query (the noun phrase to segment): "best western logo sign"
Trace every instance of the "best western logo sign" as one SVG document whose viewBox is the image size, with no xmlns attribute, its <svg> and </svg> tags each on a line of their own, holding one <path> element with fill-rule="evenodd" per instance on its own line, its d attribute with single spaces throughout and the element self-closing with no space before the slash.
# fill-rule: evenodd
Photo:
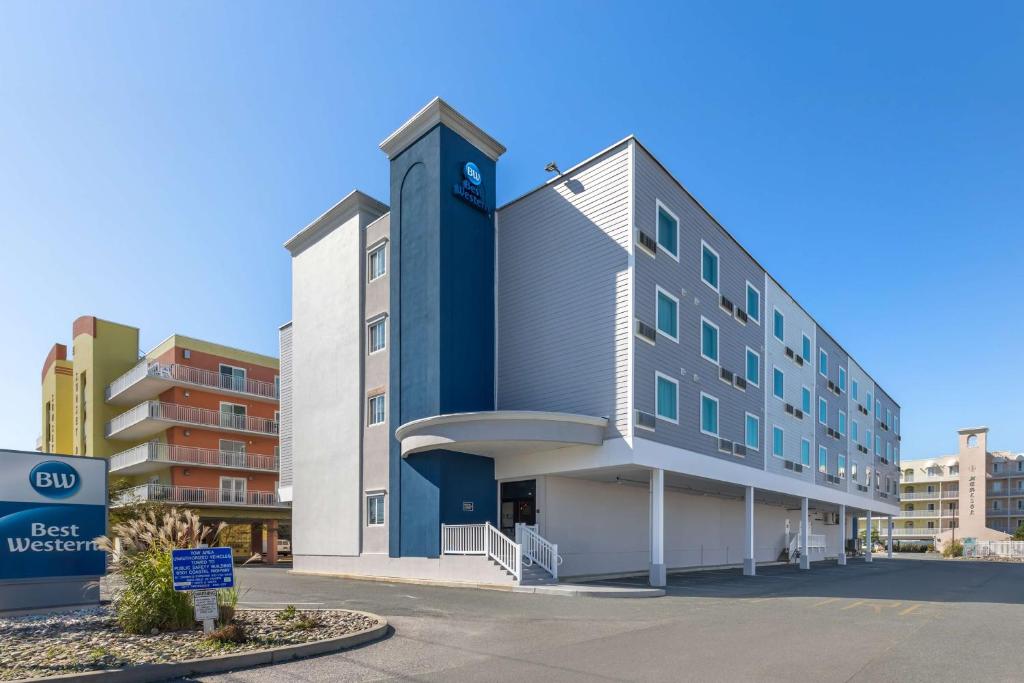
<svg viewBox="0 0 1024 683">
<path fill-rule="evenodd" d="M 46 497 L 57 499 L 68 498 L 79 490 L 81 481 L 80 475 L 75 468 L 65 462 L 57 461 L 47 461 L 37 465 L 31 470 L 29 479 L 31 487 L 37 492 Z"/>
<path fill-rule="evenodd" d="M 480 211 L 488 214 L 488 209 L 482 191 L 482 173 L 474 162 L 465 162 L 462 169 L 463 177 L 462 181 L 453 185 L 453 194 Z"/>
<path fill-rule="evenodd" d="M 106 461 L 99 458 L 79 458 L 0 450 L 0 580 L 46 577 L 95 577 L 105 573 L 105 555 L 98 547 L 94 539 L 106 533 L 107 512 Z"/>
</svg>

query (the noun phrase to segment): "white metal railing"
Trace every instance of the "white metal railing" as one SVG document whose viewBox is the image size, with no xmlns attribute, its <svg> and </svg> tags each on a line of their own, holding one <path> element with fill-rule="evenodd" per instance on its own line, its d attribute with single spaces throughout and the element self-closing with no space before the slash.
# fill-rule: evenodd
<svg viewBox="0 0 1024 683">
<path fill-rule="evenodd" d="M 275 383 L 223 374 L 219 372 L 187 365 L 162 363 L 143 360 L 108 386 L 105 392 L 107 400 L 147 377 L 155 377 L 182 383 L 248 394 L 269 399 L 278 399 L 278 391 Z"/>
<path fill-rule="evenodd" d="M 522 551 L 520 545 L 507 537 L 497 528 L 487 522 L 482 524 L 449 525 L 441 524 L 441 553 L 451 555 L 484 555 L 497 563 L 512 574 L 518 583 L 522 577 Z"/>
<path fill-rule="evenodd" d="M 209 409 L 155 401 L 147 401 L 136 406 L 115 417 L 107 423 L 105 436 L 109 437 L 119 431 L 147 418 L 166 420 L 196 425 L 273 435 L 278 435 L 278 422 L 271 419 L 217 411 Z"/>
<path fill-rule="evenodd" d="M 902 518 L 925 517 L 937 517 L 941 516 L 941 510 L 902 510 L 894 517 Z"/>
<path fill-rule="evenodd" d="M 937 491 L 933 492 L 924 492 L 902 493 L 900 495 L 900 500 L 905 501 L 910 500 L 939 499 L 941 496 L 940 492 Z"/>
<path fill-rule="evenodd" d="M 801 545 L 802 535 L 800 529 L 790 541 L 789 548 L 789 554 L 790 562 L 795 562 L 799 556 L 800 553 L 805 551 L 809 558 L 814 559 L 823 559 L 826 551 L 826 536 L 822 534 L 808 534 L 807 548 L 806 549 Z"/>
<path fill-rule="evenodd" d="M 558 553 L 558 546 L 540 536 L 535 526 L 518 523 L 515 528 L 515 540 L 522 546 L 522 555 L 532 563 L 539 566 L 550 574 L 554 580 L 558 580 L 558 566 L 563 562 Z"/>
<path fill-rule="evenodd" d="M 486 554 L 485 539 L 485 529 L 483 524 L 446 525 L 442 523 L 441 548 L 442 554 Z"/>
<path fill-rule="evenodd" d="M 992 556 L 1001 557 L 1024 558 L 1024 541 L 1017 541 L 1007 540 L 997 541 L 991 540 L 987 541 L 983 540 L 979 540 L 971 544 L 964 544 L 964 553 L 965 557 L 988 557 Z"/>
<path fill-rule="evenodd" d="M 145 462 L 164 462 L 174 464 L 187 464 L 199 466 L 216 466 L 240 469 L 267 471 L 278 471 L 278 460 L 276 456 L 270 455 L 182 446 L 149 441 L 110 457 L 110 468 L 112 472 Z"/>
<path fill-rule="evenodd" d="M 148 501 L 190 505 L 216 505 L 278 507 L 287 507 L 287 504 L 281 502 L 274 491 L 257 491 L 215 488 L 207 488 L 157 484 L 145 484 L 127 490 L 117 499 L 116 504 Z"/>
<path fill-rule="evenodd" d="M 945 529 L 920 527 L 921 528 L 893 528 L 893 537 L 930 537 L 938 534 Z M 888 531 L 885 527 L 877 530 L 879 538 L 884 540 L 888 535 Z"/>
</svg>

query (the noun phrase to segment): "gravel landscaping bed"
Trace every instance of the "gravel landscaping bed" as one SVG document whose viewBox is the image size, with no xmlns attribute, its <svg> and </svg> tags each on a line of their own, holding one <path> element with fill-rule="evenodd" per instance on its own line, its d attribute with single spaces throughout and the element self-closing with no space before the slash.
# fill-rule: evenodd
<svg viewBox="0 0 1024 683">
<path fill-rule="evenodd" d="M 173 662 L 238 653 L 336 638 L 376 626 L 381 622 L 371 616 L 342 610 L 300 611 L 287 615 L 271 610 L 237 610 L 234 621 L 244 629 L 248 639 L 245 643 L 215 642 L 207 640 L 198 624 L 197 630 L 168 632 L 145 635 L 125 634 L 118 628 L 108 607 L 94 607 L 56 614 L 0 618 L 0 681 L 122 668 L 140 664 Z"/>
</svg>

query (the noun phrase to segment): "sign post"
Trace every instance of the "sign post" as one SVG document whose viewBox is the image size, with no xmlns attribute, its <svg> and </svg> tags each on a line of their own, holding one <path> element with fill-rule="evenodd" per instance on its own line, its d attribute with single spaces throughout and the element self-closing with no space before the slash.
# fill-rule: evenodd
<svg viewBox="0 0 1024 683">
<path fill-rule="evenodd" d="M 218 617 L 217 593 L 219 589 L 234 587 L 233 560 L 233 550 L 229 547 L 210 547 L 172 550 L 172 578 L 174 591 L 192 592 L 196 620 L 203 622 L 204 632 L 209 634 L 213 629 L 214 620 Z"/>
</svg>

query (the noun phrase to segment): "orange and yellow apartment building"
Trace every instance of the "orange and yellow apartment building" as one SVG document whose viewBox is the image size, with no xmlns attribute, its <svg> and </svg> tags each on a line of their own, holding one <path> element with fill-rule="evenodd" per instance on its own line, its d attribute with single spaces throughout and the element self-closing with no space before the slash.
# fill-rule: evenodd
<svg viewBox="0 0 1024 683">
<path fill-rule="evenodd" d="M 71 359 L 65 344 L 55 344 L 48 353 L 42 369 L 42 431 L 37 448 L 44 452 L 109 458 L 111 481 L 123 480 L 130 486 L 119 500 L 159 501 L 196 510 L 205 522 L 228 522 L 227 539 L 239 555 L 266 552 L 266 560 L 276 561 L 280 537 L 289 538 L 290 507 L 278 499 L 279 451 L 279 364 L 276 358 L 174 334 L 146 353 L 139 353 L 139 329 L 85 315 L 73 322 Z"/>
</svg>

